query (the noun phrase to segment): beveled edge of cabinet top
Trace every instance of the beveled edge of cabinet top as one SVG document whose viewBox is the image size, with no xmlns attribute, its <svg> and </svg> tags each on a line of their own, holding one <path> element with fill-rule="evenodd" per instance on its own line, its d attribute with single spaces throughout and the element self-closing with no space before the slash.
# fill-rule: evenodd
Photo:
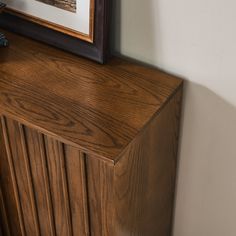
<svg viewBox="0 0 236 236">
<path fill-rule="evenodd" d="M 183 84 L 183 80 L 158 70 L 138 65 L 115 57 L 106 65 L 101 65 L 29 39 L 6 31 L 5 32 L 10 41 L 10 48 L 0 48 L 0 113 L 11 117 L 23 123 L 34 127 L 43 132 L 50 134 L 87 152 L 114 163 L 125 148 L 161 109 Z"/>
</svg>

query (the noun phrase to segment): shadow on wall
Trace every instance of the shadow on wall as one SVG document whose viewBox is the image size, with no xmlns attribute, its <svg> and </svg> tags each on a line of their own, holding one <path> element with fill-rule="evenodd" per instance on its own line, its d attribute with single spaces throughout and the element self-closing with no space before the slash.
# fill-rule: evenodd
<svg viewBox="0 0 236 236">
<path fill-rule="evenodd" d="M 236 214 L 236 206 L 235 202 L 236 196 L 236 108 L 205 87 L 190 82 L 186 82 L 185 89 L 185 97 L 183 107 L 182 132 L 180 146 L 180 154 L 178 176 L 176 206 L 174 232 L 175 236 L 189 235 L 194 236 L 220 236 L 225 235 L 230 236 L 234 236 L 236 232 L 236 226 L 235 222 Z"/>
</svg>

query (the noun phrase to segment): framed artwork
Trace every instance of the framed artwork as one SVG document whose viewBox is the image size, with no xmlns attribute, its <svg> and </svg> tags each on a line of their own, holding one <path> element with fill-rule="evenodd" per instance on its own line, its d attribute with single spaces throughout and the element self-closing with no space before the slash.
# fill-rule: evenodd
<svg viewBox="0 0 236 236">
<path fill-rule="evenodd" d="M 47 43 L 78 55 L 83 56 L 101 63 L 105 63 L 109 55 L 109 32 L 110 12 L 111 0 L 1 0 L 8 5 L 0 17 L 0 26 L 10 30 L 30 37 L 37 40 Z"/>
</svg>

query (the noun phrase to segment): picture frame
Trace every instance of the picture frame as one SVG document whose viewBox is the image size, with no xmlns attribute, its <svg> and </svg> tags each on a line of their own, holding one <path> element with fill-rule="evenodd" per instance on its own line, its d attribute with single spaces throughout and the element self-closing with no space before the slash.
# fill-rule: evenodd
<svg viewBox="0 0 236 236">
<path fill-rule="evenodd" d="M 77 55 L 82 56 L 100 63 L 102 64 L 106 63 L 110 55 L 109 44 L 109 35 L 111 8 L 111 0 L 65 0 L 67 5 L 68 1 L 74 1 L 70 6 L 66 5 L 52 6 L 51 3 L 59 2 L 64 0 L 21 0 L 26 5 L 19 4 L 18 0 L 11 0 L 11 7 L 7 0 L 4 2 L 8 4 L 6 10 L 0 15 L 0 27 L 27 36 L 31 38 L 59 48 Z M 80 11 L 73 8 L 75 4 L 74 3 L 78 4 Z M 40 11 L 37 9 L 42 9 L 43 14 L 40 15 Z M 80 24 L 76 22 L 77 18 L 81 23 Z M 57 24 L 57 20 L 61 22 L 61 24 Z M 69 25 L 61 25 L 65 23 Z M 51 20 L 45 19 L 47 17 Z M 14 1 L 17 3 L 14 5 Z M 53 19 L 52 16 L 56 16 Z"/>
</svg>

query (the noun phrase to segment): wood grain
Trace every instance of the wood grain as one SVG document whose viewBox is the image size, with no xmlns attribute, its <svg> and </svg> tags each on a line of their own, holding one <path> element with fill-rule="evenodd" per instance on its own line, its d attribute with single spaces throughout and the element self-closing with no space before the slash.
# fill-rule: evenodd
<svg viewBox="0 0 236 236">
<path fill-rule="evenodd" d="M 19 213 L 17 209 L 18 207 L 16 199 L 15 188 L 15 178 L 13 178 L 12 173 L 12 169 L 10 168 L 8 154 L 10 153 L 6 150 L 7 148 L 9 152 L 8 145 L 8 143 L 6 139 L 5 141 L 6 136 L 6 132 L 5 125 L 1 119 L 0 126 L 0 184 L 2 192 L 2 198 L 4 202 L 4 207 L 6 210 L 6 215 L 1 209 L 1 215 L 5 215 L 7 216 L 10 230 L 10 235 L 23 235 L 21 231 L 22 229 L 21 224 L 19 220 L 20 215 L 17 213 Z M 1 220 L 3 231 L 6 235 L 7 230 L 8 224 L 4 223 L 5 220 Z"/>
<path fill-rule="evenodd" d="M 49 176 L 49 181 L 50 189 L 52 197 L 53 212 L 55 220 L 56 231 L 56 235 L 60 234 L 64 236 L 65 235 L 71 235 L 71 221 L 70 217 L 68 197 L 67 186 L 64 186 L 67 184 L 67 180 L 65 180 L 65 175 L 64 156 L 62 144 L 50 138 L 45 137 L 45 142 L 47 161 Z"/>
<path fill-rule="evenodd" d="M 51 197 L 51 192 L 49 184 L 49 179 L 47 167 L 47 163 L 45 149 L 44 140 L 44 136 L 38 132 L 32 129 L 26 128 L 25 131 L 25 135 L 27 146 L 31 170 L 32 170 L 33 186 L 35 194 L 35 199 L 36 203 L 39 222 L 41 235 L 55 235 L 55 227 L 54 222 L 53 209 Z"/>
<path fill-rule="evenodd" d="M 21 203 L 20 192 L 17 180 L 17 176 L 13 158 L 16 157 L 17 159 L 18 155 L 18 154 L 16 150 L 17 146 L 13 146 L 11 150 L 11 143 L 16 142 L 17 142 L 17 139 L 16 139 L 14 127 L 13 128 L 13 133 L 10 134 L 9 128 L 7 125 L 7 121 L 5 117 L 1 117 L 2 129 L 4 140 L 6 151 L 7 160 L 9 165 L 11 180 L 12 185 L 15 199 L 15 203 L 16 207 L 15 208 L 17 212 L 18 220 L 20 227 L 18 234 L 21 233 L 22 236 L 26 235 L 26 231 L 25 228 L 23 211 Z M 24 198 L 28 196 L 23 196 L 23 204 L 26 203 L 28 207 L 29 207 L 27 199 Z M 9 120 L 12 126 L 16 125 L 17 123 L 11 120 Z M 13 138 L 11 141 L 11 136 L 12 134 Z M 26 211 L 29 210 L 26 207 Z M 21 174 L 21 172 L 18 173 Z"/>
<path fill-rule="evenodd" d="M 11 42 L 10 48 L 2 50 L 0 57 L 0 111 L 13 117 L 38 129 L 49 132 L 72 143 L 81 149 L 92 154 L 114 162 L 121 152 L 145 126 L 149 120 L 159 112 L 175 91 L 179 89 L 182 84 L 182 80 L 159 71 L 140 66 L 114 58 L 108 65 L 104 66 L 76 57 L 22 37 L 6 33 Z"/>
<path fill-rule="evenodd" d="M 0 235 L 3 236 L 3 235 L 6 236 L 10 236 L 10 230 L 9 221 L 6 210 L 5 201 L 3 197 L 3 195 L 1 187 L 0 188 Z"/>
<path fill-rule="evenodd" d="M 0 194 L 0 214 L 5 218 L 0 221 L 4 223 L 3 232 L 12 231 L 12 235 L 30 236 L 35 235 L 67 236 L 74 235 L 89 235 L 89 223 L 85 169 L 85 162 L 84 155 L 76 149 L 70 146 L 63 144 L 57 140 L 42 134 L 21 124 L 18 122 L 2 116 L 2 131 L 3 135 L 0 140 L 5 143 L 2 148 L 6 147 L 6 151 L 1 152 L 0 166 L 2 171 L 0 173 L 3 194 Z M 19 227 L 16 232 L 13 228 Z M 9 199 L 5 197 L 10 195 Z M 9 186 L 5 185 L 9 182 Z M 10 180 L 5 179 L 10 177 Z M 14 227 L 12 223 L 16 224 Z"/>
<path fill-rule="evenodd" d="M 17 122 L 7 119 L 6 122 L 6 127 L 9 137 L 9 151 L 11 154 L 12 168 L 14 169 L 16 184 L 18 192 L 19 198 L 19 209 L 21 209 L 22 215 L 22 224 L 25 230 L 25 235 L 38 235 L 38 230 L 37 221 L 35 217 L 35 212 L 34 203 L 32 197 L 32 186 L 28 183 L 30 182 L 29 178 L 28 167 L 25 161 L 25 151 L 23 145 L 23 140 L 21 134 L 21 126 Z"/>
<path fill-rule="evenodd" d="M 113 200 L 113 192 L 114 184 L 113 180 L 114 172 L 114 165 L 105 163 L 105 162 L 98 159 L 87 156 L 86 163 L 87 177 L 88 181 L 87 183 L 88 189 L 89 209 L 91 236 L 101 236 L 99 235 L 107 236 L 114 235 L 113 228 L 113 211 L 115 206 Z"/>
<path fill-rule="evenodd" d="M 72 223 L 72 231 L 73 231 L 72 235 L 86 235 L 84 236 L 90 235 L 90 231 L 88 205 L 87 181 L 86 173 L 85 158 L 84 154 L 76 148 L 66 145 L 65 148 L 65 156 L 70 158 L 65 158 L 66 164 L 67 175 L 68 185 L 68 194 L 69 194 Z"/>
<path fill-rule="evenodd" d="M 0 206 L 0 223 L 4 235 L 25 236 L 73 236 L 158 236 L 170 236 L 171 232 L 176 170 L 181 103 L 183 87 L 182 80 L 155 69 L 142 66 L 115 58 L 105 67 L 15 35 L 7 33 L 12 42 L 10 48 L 2 50 L 0 57 Z"/>
<path fill-rule="evenodd" d="M 114 235 L 140 235 L 157 236 L 155 235 L 167 236 L 171 235 L 172 216 L 174 197 L 178 141 L 181 101 L 182 93 L 180 90 L 166 106 L 160 115 L 154 120 L 150 124 L 147 129 L 134 140 L 127 148 L 121 156 L 121 158 L 115 166 L 114 171 L 114 186 L 115 190 L 114 198 L 115 214 Z"/>
</svg>

